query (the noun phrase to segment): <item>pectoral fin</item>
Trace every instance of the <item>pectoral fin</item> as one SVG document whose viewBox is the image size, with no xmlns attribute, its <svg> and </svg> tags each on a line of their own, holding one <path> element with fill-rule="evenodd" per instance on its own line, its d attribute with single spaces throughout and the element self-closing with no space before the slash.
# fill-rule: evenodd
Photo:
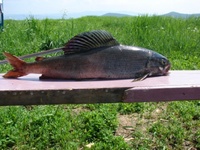
<svg viewBox="0 0 200 150">
<path fill-rule="evenodd" d="M 141 81 L 147 78 L 150 74 L 150 73 L 146 74 L 145 75 L 134 79 L 132 82 Z"/>
</svg>

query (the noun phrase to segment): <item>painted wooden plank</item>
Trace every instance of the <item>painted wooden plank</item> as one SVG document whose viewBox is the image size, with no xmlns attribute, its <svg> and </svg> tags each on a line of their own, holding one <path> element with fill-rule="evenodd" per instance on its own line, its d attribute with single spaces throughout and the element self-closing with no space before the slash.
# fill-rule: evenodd
<svg viewBox="0 0 200 150">
<path fill-rule="evenodd" d="M 167 76 L 153 77 L 145 79 L 144 81 L 132 82 L 132 79 L 116 80 L 100 80 L 78 81 L 56 80 L 49 80 L 39 81 L 39 75 L 31 74 L 27 76 L 17 79 L 6 79 L 2 78 L 2 74 L 0 74 L 0 105 L 4 106 L 9 105 L 31 105 L 54 104 L 70 104 L 105 103 L 128 102 L 138 102 L 161 101 L 184 100 L 189 100 L 200 99 L 200 70 L 192 71 L 183 71 L 170 71 L 170 74 Z"/>
<path fill-rule="evenodd" d="M 125 91 L 125 96 L 124 102 L 153 102 L 166 101 L 185 100 L 200 100 L 200 86 L 186 86 L 182 87 L 172 86 L 165 86 L 161 87 L 138 87 L 129 89 Z"/>
</svg>

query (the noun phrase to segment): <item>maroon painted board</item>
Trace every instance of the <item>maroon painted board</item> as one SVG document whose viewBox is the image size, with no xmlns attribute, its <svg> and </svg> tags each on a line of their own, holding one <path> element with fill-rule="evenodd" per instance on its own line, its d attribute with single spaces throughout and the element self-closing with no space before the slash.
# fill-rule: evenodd
<svg viewBox="0 0 200 150">
<path fill-rule="evenodd" d="M 189 71 L 185 70 L 186 71 L 170 71 L 170 74 L 167 76 L 153 77 L 145 79 L 144 81 L 132 82 L 132 79 L 114 80 L 90 80 L 84 81 L 62 80 L 39 80 L 39 75 L 32 74 L 16 79 L 6 79 L 2 78 L 2 74 L 0 74 L 0 105 L 4 106 L 9 105 L 30 105 L 53 104 L 72 104 L 95 103 L 105 103 L 128 102 L 145 102 L 162 101 L 185 100 L 196 100 L 200 99 L 200 70 Z"/>
</svg>

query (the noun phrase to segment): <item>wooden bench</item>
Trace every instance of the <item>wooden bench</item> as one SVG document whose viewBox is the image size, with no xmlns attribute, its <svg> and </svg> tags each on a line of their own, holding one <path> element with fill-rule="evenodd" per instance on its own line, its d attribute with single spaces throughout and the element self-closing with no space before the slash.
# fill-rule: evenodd
<svg viewBox="0 0 200 150">
<path fill-rule="evenodd" d="M 167 76 L 153 77 L 145 79 L 144 81 L 132 82 L 132 79 L 114 80 L 101 80 L 79 81 L 50 80 L 41 81 L 38 79 L 39 75 L 32 74 L 18 79 L 6 79 L 2 78 L 2 74 L 0 74 L 0 106 L 13 105 L 35 105 L 58 104 L 77 104 L 100 103 L 113 103 L 122 102 L 126 103 L 139 102 L 150 102 L 182 100 L 200 100 L 200 70 L 189 71 L 185 70 L 183 71 L 170 71 L 170 74 Z"/>
</svg>

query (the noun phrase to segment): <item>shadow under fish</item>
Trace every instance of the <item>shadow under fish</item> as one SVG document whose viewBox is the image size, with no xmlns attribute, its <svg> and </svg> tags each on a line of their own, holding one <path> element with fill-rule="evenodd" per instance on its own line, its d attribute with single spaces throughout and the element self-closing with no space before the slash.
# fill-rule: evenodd
<svg viewBox="0 0 200 150">
<path fill-rule="evenodd" d="M 27 75 L 31 73 L 42 74 L 41 79 L 73 79 L 77 80 L 94 79 L 127 79 L 142 80 L 149 76 L 154 76 L 167 75 L 170 68 L 170 63 L 168 59 L 162 55 L 154 51 L 139 47 L 122 45 L 109 33 L 105 31 L 101 30 L 94 30 L 94 31 L 82 33 L 74 37 L 66 43 L 63 49 L 65 55 L 54 57 L 46 58 L 38 57 L 35 62 L 27 63 L 17 57 L 10 54 L 11 53 L 3 52 L 7 60 L 14 68 L 2 76 L 5 78 L 16 78 Z"/>
</svg>

